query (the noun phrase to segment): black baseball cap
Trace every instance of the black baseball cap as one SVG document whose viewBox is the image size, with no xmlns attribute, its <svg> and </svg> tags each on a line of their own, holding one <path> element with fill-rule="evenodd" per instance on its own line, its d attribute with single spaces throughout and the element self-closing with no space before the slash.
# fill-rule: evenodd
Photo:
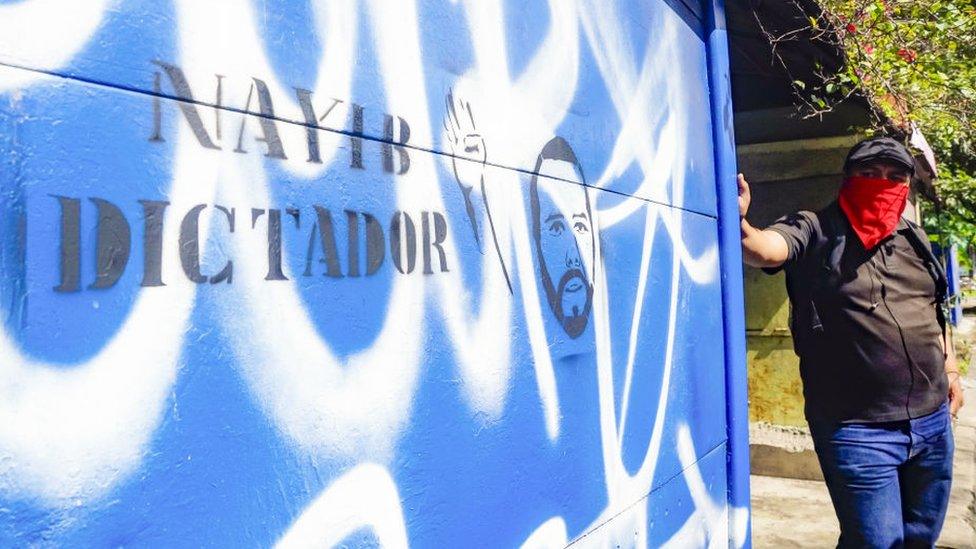
<svg viewBox="0 0 976 549">
<path fill-rule="evenodd" d="M 855 165 L 882 160 L 891 162 L 904 167 L 914 174 L 915 170 L 915 160 L 906 147 L 895 139 L 888 137 L 877 137 L 864 140 L 858 143 L 851 148 L 845 160 L 843 168 L 845 172 Z"/>
</svg>

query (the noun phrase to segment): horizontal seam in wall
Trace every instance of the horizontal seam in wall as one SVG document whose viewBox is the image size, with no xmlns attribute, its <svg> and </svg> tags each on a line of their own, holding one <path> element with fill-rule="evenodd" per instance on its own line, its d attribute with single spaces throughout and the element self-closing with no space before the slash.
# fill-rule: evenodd
<svg viewBox="0 0 976 549">
<path fill-rule="evenodd" d="M 471 162 L 472 160 L 445 152 L 415 145 L 405 144 L 368 135 L 335 128 L 328 128 L 262 114 L 227 106 L 218 106 L 203 101 L 191 100 L 163 93 L 156 93 L 135 87 L 111 83 L 79 76 L 60 73 L 56 71 L 37 69 L 1 61 L 0 66 L 42 74 L 92 85 L 136 94 L 206 107 L 239 114 L 265 118 L 279 122 L 362 139 L 368 141 L 393 145 L 402 148 Z M 562 178 L 554 177 L 522 168 L 507 166 L 490 162 L 484 162 L 487 166 L 532 176 L 538 176 L 574 185 L 581 185 L 596 190 L 639 200 L 648 203 L 689 213 L 716 220 L 718 215 L 711 214 L 610 189 L 598 187 Z"/>
<path fill-rule="evenodd" d="M 774 186 L 784 184 L 807 182 L 814 180 L 832 178 L 836 179 L 839 185 L 840 178 L 843 177 L 843 173 L 834 170 L 828 173 L 816 173 L 808 176 L 790 177 L 782 179 L 755 179 L 751 184 Z"/>
<path fill-rule="evenodd" d="M 598 530 L 635 506 L 648 499 L 653 494 L 661 489 L 683 474 L 686 471 L 695 466 L 714 452 L 727 444 L 728 439 L 724 439 L 700 456 L 696 461 L 669 477 L 659 485 L 653 488 L 646 494 L 632 503 L 626 506 L 617 513 L 598 525 L 570 541 L 567 547 L 573 546 L 584 538 Z"/>
</svg>

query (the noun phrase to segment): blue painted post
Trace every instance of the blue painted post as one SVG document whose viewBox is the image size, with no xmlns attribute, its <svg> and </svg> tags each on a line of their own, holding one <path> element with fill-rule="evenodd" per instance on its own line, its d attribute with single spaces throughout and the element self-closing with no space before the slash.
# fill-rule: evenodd
<svg viewBox="0 0 976 549">
<path fill-rule="evenodd" d="M 728 35 L 725 23 L 724 0 L 712 0 L 708 5 L 709 11 L 705 20 L 705 29 L 709 68 L 709 77 L 718 207 L 719 251 L 722 285 L 723 323 L 725 347 L 726 400 L 727 412 L 727 460 L 729 519 L 729 546 L 751 547 L 751 529 L 746 511 L 750 508 L 747 386 L 742 267 L 736 179 L 737 172 L 733 126 L 729 60 L 728 55 Z"/>
<path fill-rule="evenodd" d="M 950 311 L 950 320 L 954 326 L 958 324 L 962 317 L 962 302 L 958 297 L 961 293 L 961 288 L 959 272 L 958 249 L 955 245 L 950 243 L 947 247 L 946 264 L 947 262 L 947 274 L 949 285 L 949 295 L 954 297 Z"/>
</svg>

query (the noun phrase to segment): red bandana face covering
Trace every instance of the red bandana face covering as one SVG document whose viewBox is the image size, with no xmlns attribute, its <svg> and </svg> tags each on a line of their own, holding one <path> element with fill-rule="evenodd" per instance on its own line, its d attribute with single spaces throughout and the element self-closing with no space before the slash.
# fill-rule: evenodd
<svg viewBox="0 0 976 549">
<path fill-rule="evenodd" d="M 882 240 L 893 232 L 906 205 L 910 186 L 884 179 L 864 177 L 849 177 L 844 180 L 839 196 L 839 204 L 849 221 L 853 229 L 866 249 L 870 250 Z"/>
</svg>

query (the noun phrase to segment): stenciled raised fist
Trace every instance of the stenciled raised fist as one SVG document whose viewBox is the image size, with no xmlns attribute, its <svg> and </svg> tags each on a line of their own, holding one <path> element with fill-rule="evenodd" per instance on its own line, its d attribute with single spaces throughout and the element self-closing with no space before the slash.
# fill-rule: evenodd
<svg viewBox="0 0 976 549">
<path fill-rule="evenodd" d="M 445 99 L 446 109 L 444 124 L 447 141 L 452 150 L 452 161 L 454 174 L 464 199 L 466 211 L 478 248 L 482 247 L 479 229 L 471 194 L 473 189 L 483 190 L 484 173 L 487 156 L 485 141 L 477 129 L 470 103 L 454 96 L 453 91 L 449 91 Z"/>
</svg>

